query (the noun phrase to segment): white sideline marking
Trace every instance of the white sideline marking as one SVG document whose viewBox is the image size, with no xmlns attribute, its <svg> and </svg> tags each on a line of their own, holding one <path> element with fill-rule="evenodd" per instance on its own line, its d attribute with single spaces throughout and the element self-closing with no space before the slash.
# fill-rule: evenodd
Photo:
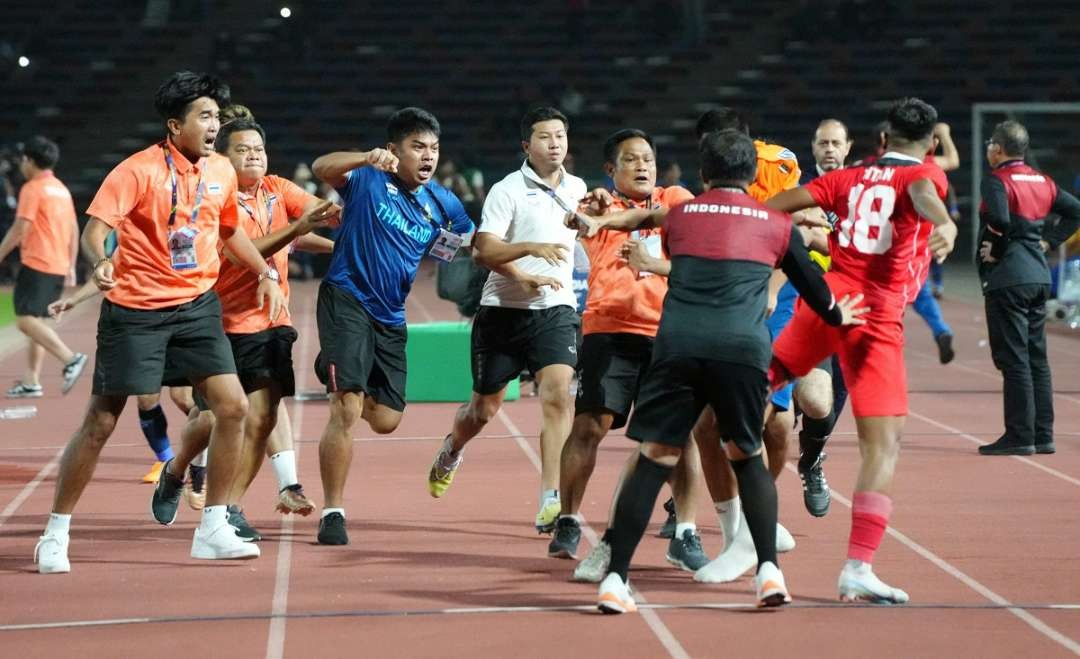
<svg viewBox="0 0 1080 659">
<path fill-rule="evenodd" d="M 1042 471 L 1062 480 L 1074 485 L 1080 486 L 1080 479 L 1072 477 L 1064 473 L 1044 465 L 1027 457 L 1021 456 L 989 456 L 985 459 L 991 460 L 1002 457 L 1010 457 Z M 909 410 L 909 415 L 942 429 L 948 432 L 959 436 L 977 445 L 984 445 L 985 443 L 974 436 L 955 428 L 925 416 Z"/>
<path fill-rule="evenodd" d="M 57 467 L 63 454 L 65 447 L 61 447 L 53 457 L 19 493 L 0 513 L 0 527 L 2 527 L 6 522 L 33 493 L 37 488 Z"/>
<path fill-rule="evenodd" d="M 641 607 L 638 611 L 651 630 L 673 659 L 690 659 L 690 656 L 659 617 L 652 607 Z M 513 436 L 518 445 L 530 460 L 539 473 L 541 470 L 541 460 L 529 443 L 524 440 L 524 436 L 501 407 L 497 416 Z M 583 519 L 582 528 L 591 544 L 596 545 L 598 541 L 595 533 Z M 647 600 L 641 591 L 635 589 L 635 599 L 642 604 L 647 604 Z M 595 607 L 586 607 L 590 610 Z"/>
<path fill-rule="evenodd" d="M 291 573 L 292 535 L 294 528 L 294 514 L 283 515 L 275 576 L 275 584 L 272 602 L 272 616 L 269 624 L 266 655 L 267 659 L 282 659 L 284 655 L 284 647 L 286 634 L 289 586 Z M 293 436 L 293 448 L 297 462 L 297 472 L 299 472 L 300 444 L 297 438 L 301 436 L 304 413 L 304 406 L 301 401 L 293 400 L 291 417 Z M 301 365 L 311 363 L 311 337 L 315 330 L 310 327 L 306 327 L 301 340 L 300 359 Z M 310 369 L 302 368 L 300 381 L 296 383 L 298 391 L 306 385 Z M 313 313 L 315 296 L 308 296 L 307 314 L 305 317 L 310 319 Z"/>
</svg>

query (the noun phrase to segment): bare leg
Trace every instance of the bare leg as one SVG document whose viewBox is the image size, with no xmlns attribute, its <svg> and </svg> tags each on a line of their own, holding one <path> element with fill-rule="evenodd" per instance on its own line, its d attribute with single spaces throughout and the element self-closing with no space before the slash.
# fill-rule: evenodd
<svg viewBox="0 0 1080 659">
<path fill-rule="evenodd" d="M 536 374 L 539 385 L 542 411 L 542 422 L 540 434 L 541 472 L 541 490 L 558 489 L 561 455 L 566 439 L 570 431 L 573 419 L 573 403 L 569 390 L 574 371 L 572 367 L 562 364 L 544 367 Z"/>
<path fill-rule="evenodd" d="M 278 416 L 278 404 L 280 400 L 280 389 L 276 384 L 251 391 L 248 395 L 248 412 L 244 424 L 244 435 L 243 446 L 235 477 L 228 500 L 230 504 L 238 504 L 250 486 L 262 465 L 268 440 L 277 422 Z"/>
<path fill-rule="evenodd" d="M 365 397 L 363 392 L 333 392 L 330 401 L 330 418 L 320 440 L 319 451 L 320 470 L 324 493 L 324 505 L 328 508 L 343 508 L 343 493 L 352 459 L 353 440 L 352 435 L 353 428 L 362 417 Z"/>
<path fill-rule="evenodd" d="M 195 406 L 193 395 L 193 388 L 189 386 L 177 386 L 175 387 L 169 387 L 169 396 L 178 409 L 187 416 Z"/>
<path fill-rule="evenodd" d="M 671 482 L 672 491 L 675 502 L 676 517 L 677 523 L 695 523 L 698 502 L 703 495 L 706 487 L 702 472 L 702 465 L 697 445 L 695 441 L 688 441 L 674 470 Z"/>
<path fill-rule="evenodd" d="M 563 515 L 577 514 L 580 509 L 586 487 L 595 467 L 598 448 L 600 443 L 610 429 L 614 419 L 612 414 L 605 412 L 587 412 L 574 416 L 570 434 L 562 450 L 560 464 L 560 495 Z"/>
<path fill-rule="evenodd" d="M 504 398 L 506 389 L 505 388 L 493 394 L 483 395 L 473 392 L 469 402 L 459 408 L 456 414 L 451 432 L 451 450 L 455 455 L 461 451 L 469 441 L 477 435 L 482 430 L 498 411 Z"/>
<path fill-rule="evenodd" d="M 31 386 L 40 386 L 40 376 L 44 360 L 45 350 L 42 346 L 30 338 L 28 341 L 28 361 L 27 370 L 22 379 L 22 383 Z"/>
<path fill-rule="evenodd" d="M 64 364 L 70 363 L 75 358 L 75 353 L 68 348 L 59 337 L 55 330 L 42 319 L 31 316 L 17 316 L 16 325 L 19 331 L 41 346 Z"/>
<path fill-rule="evenodd" d="M 126 402 L 126 396 L 103 396 L 93 395 L 81 426 L 69 441 L 61 459 L 55 492 L 52 512 L 60 514 L 71 514 L 94 473 L 100 452 L 113 431 Z"/>
<path fill-rule="evenodd" d="M 395 431 L 403 418 L 403 411 L 395 410 L 385 405 L 379 404 L 374 398 L 367 396 L 364 400 L 362 416 L 374 433 L 381 434 L 388 434 Z"/>
<path fill-rule="evenodd" d="M 243 443 L 244 421 L 247 410 L 247 400 L 236 374 L 224 374 L 208 377 L 196 385 L 214 413 L 215 421 L 211 435 L 206 478 L 206 507 L 226 505 L 240 458 Z"/>
</svg>

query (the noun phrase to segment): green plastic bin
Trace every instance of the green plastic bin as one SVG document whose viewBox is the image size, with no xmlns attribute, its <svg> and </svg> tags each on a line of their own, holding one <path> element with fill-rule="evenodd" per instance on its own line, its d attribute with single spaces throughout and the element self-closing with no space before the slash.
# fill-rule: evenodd
<svg viewBox="0 0 1080 659">
<path fill-rule="evenodd" d="M 459 321 L 409 324 L 408 329 L 407 355 L 408 367 L 406 398 L 408 402 L 465 402 L 470 399 L 472 391 L 470 335 L 471 323 Z M 517 400 L 520 395 L 519 381 L 515 378 L 507 387 L 506 400 Z"/>
</svg>

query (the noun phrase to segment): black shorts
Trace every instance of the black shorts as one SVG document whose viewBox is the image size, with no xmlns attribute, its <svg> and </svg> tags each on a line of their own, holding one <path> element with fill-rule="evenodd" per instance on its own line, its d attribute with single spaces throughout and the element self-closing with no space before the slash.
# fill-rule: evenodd
<svg viewBox="0 0 1080 659">
<path fill-rule="evenodd" d="M 473 391 L 484 396 L 499 392 L 527 367 L 534 375 L 544 367 L 559 364 L 575 367 L 577 363 L 577 348 L 580 317 L 574 309 L 564 304 L 550 308 L 535 310 L 482 306 L 475 317 L 471 337 Z"/>
<path fill-rule="evenodd" d="M 339 392 L 363 392 L 380 404 L 397 411 L 404 411 L 407 366 L 406 357 L 407 327 L 387 327 L 373 319 L 354 296 L 347 292 L 324 282 L 320 285 L 317 303 L 317 320 L 321 351 L 315 360 L 315 372 L 329 393 Z"/>
<path fill-rule="evenodd" d="M 578 387 L 574 413 L 607 412 L 615 416 L 611 428 L 616 429 L 625 425 L 638 394 L 650 361 L 654 340 L 649 336 L 627 333 L 592 333 L 585 336 L 582 342 L 578 370 Z"/>
<path fill-rule="evenodd" d="M 214 375 L 237 373 L 231 348 L 222 327 L 220 302 L 214 291 L 208 291 L 190 302 L 170 308 L 148 310 L 132 309 L 115 304 L 106 299 L 102 303 L 97 332 L 97 351 L 92 392 L 96 395 L 121 396 L 159 393 L 163 382 L 195 382 Z"/>
<path fill-rule="evenodd" d="M 717 418 L 722 441 L 733 441 L 743 453 L 751 454 L 760 446 L 768 386 L 768 376 L 759 369 L 741 364 L 692 357 L 673 356 L 656 359 L 648 369 L 627 434 L 632 439 L 680 447 L 684 447 L 690 433 L 705 405 L 712 405 Z"/>
<path fill-rule="evenodd" d="M 292 348 L 299 335 L 292 326 L 280 326 L 249 334 L 227 334 L 235 361 L 237 375 L 246 394 L 268 386 L 268 381 L 272 381 L 280 386 L 282 397 L 295 395 L 295 381 L 292 357 Z M 211 408 L 197 391 L 192 395 L 198 408 L 204 411 Z M 166 371 L 168 382 L 169 366 Z"/>
<path fill-rule="evenodd" d="M 32 269 L 24 265 L 18 273 L 13 294 L 14 311 L 16 316 L 49 317 L 48 306 L 59 299 L 62 295 L 66 276 L 46 273 Z"/>
</svg>

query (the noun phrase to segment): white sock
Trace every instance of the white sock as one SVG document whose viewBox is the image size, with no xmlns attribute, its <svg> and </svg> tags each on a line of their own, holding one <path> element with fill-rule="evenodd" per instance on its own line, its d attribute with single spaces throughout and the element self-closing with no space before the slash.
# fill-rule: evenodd
<svg viewBox="0 0 1080 659">
<path fill-rule="evenodd" d="M 205 467 L 207 463 L 208 448 L 200 453 L 192 460 L 190 464 L 197 467 Z"/>
<path fill-rule="evenodd" d="M 211 531 L 223 525 L 227 524 L 227 505 L 216 505 L 214 506 L 206 506 L 203 510 L 201 521 L 201 529 L 204 531 Z"/>
<path fill-rule="evenodd" d="M 45 531 L 46 534 L 53 533 L 51 534 L 67 535 L 69 532 L 71 518 L 71 514 L 64 514 L 50 513 L 49 519 Z"/>
<path fill-rule="evenodd" d="M 713 502 L 718 516 L 718 520 L 724 537 L 725 549 L 729 546 L 734 539 L 738 530 L 742 512 L 740 498 L 737 496 L 730 500 L 726 501 Z"/>
<path fill-rule="evenodd" d="M 541 491 L 541 501 L 542 505 L 547 503 L 550 501 L 559 501 L 559 494 L 557 489 L 546 489 Z"/>
<path fill-rule="evenodd" d="M 684 535 L 685 531 L 689 530 L 694 534 L 696 534 L 696 524 L 689 522 L 685 522 L 681 523 L 677 523 L 675 534 L 675 538 L 681 539 Z"/>
<path fill-rule="evenodd" d="M 290 449 L 276 453 L 270 457 L 270 461 L 277 479 L 279 492 L 287 487 L 298 484 L 295 451 Z"/>
<path fill-rule="evenodd" d="M 332 513 L 338 513 L 345 517 L 345 512 L 344 508 L 324 508 L 322 512 L 321 517 L 325 517 Z"/>
</svg>

